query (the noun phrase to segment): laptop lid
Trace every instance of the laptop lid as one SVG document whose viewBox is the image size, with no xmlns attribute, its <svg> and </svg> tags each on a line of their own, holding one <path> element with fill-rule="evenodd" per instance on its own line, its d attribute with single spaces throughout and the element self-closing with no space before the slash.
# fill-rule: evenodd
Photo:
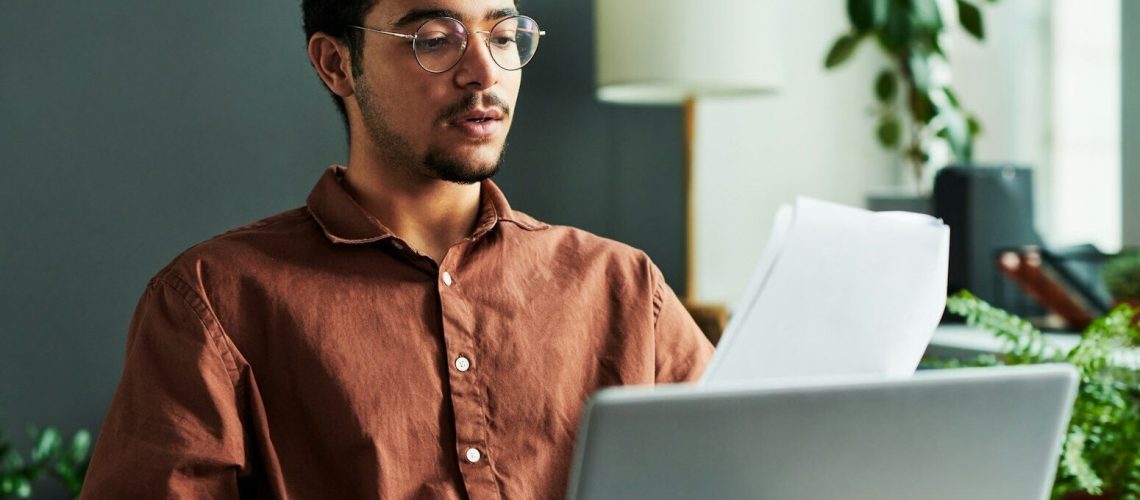
<svg viewBox="0 0 1140 500">
<path fill-rule="evenodd" d="M 787 500 L 915 498 L 932 499 L 1047 499 L 1077 386 L 1077 373 L 1068 364 L 924 371 L 909 378 L 779 381 L 727 386 L 675 386 L 610 388 L 597 392 L 584 410 L 567 497 L 573 500 L 630 499 L 768 499 Z"/>
</svg>

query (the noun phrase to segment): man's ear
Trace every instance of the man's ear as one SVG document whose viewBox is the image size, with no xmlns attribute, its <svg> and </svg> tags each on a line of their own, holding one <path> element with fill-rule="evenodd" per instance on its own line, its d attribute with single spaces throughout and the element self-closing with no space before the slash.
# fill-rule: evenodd
<svg viewBox="0 0 1140 500">
<path fill-rule="evenodd" d="M 351 61 L 348 48 L 331 36 L 318 32 L 311 37 L 308 44 L 308 56 L 319 77 L 333 93 L 343 98 L 353 95 L 354 89 L 351 68 Z"/>
</svg>

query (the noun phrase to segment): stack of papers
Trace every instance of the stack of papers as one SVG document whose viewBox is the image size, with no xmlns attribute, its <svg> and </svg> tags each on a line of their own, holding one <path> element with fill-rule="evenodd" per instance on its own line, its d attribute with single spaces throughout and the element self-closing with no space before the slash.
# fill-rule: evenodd
<svg viewBox="0 0 1140 500">
<path fill-rule="evenodd" d="M 873 212 L 801 197 L 791 206 L 780 207 L 767 247 L 703 377 L 702 384 L 822 376 L 872 375 L 903 376 L 913 374 L 942 316 L 946 301 L 949 246 L 949 228 L 940 220 L 926 215 L 903 212 Z"/>
</svg>

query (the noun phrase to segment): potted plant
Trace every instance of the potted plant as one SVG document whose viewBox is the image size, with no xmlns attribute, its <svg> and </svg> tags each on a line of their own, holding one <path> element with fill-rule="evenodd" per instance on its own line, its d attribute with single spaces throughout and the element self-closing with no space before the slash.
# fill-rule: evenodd
<svg viewBox="0 0 1140 500">
<path fill-rule="evenodd" d="M 967 323 L 986 329 L 1005 342 L 1008 349 L 1001 357 L 989 355 L 967 360 L 925 360 L 926 367 L 982 366 L 1064 362 L 1071 363 L 1080 372 L 1080 385 L 1062 449 L 1053 489 L 1053 498 L 1071 500 L 1085 498 L 1140 499 L 1140 354 L 1122 355 L 1128 349 L 1140 346 L 1140 329 L 1130 321 L 1140 310 L 1127 304 L 1120 304 L 1105 316 L 1092 322 L 1074 349 L 1067 352 L 1050 343 L 1039 330 L 1023 319 L 991 306 L 964 290 L 949 298 L 947 304 L 948 311 L 966 317 Z"/>
<path fill-rule="evenodd" d="M 936 0 L 847 0 L 846 7 L 851 27 L 835 41 L 826 56 L 824 67 L 830 70 L 846 62 L 863 41 L 871 41 L 887 55 L 888 65 L 879 72 L 873 84 L 876 106 L 875 137 L 884 148 L 897 152 L 905 164 L 909 165 L 919 195 L 928 195 L 933 146 L 941 141 L 948 146 L 955 163 L 971 164 L 974 138 L 981 132 L 981 125 L 975 116 L 965 111 L 950 84 L 948 58 L 944 47 L 947 34 L 946 14 L 956 15 L 960 25 L 977 40 L 984 41 L 985 33 L 981 9 L 974 1 L 962 0 L 945 4 Z M 944 12 L 943 5 L 950 6 L 956 6 L 956 12 Z"/>
<path fill-rule="evenodd" d="M 33 428 L 28 431 L 35 443 L 27 460 L 17 452 L 9 441 L 0 432 L 0 500 L 12 497 L 27 498 L 31 496 L 33 483 L 49 473 L 63 483 L 73 497 L 78 497 L 81 489 L 88 462 L 92 436 L 85 430 L 79 430 L 72 437 L 69 444 L 65 444 L 62 434 L 55 427 L 48 427 L 40 431 Z"/>
<path fill-rule="evenodd" d="M 1107 289 L 1117 303 L 1126 303 L 1136 307 L 1140 307 L 1140 250 L 1122 253 L 1107 262 L 1102 270 L 1102 278 Z"/>
</svg>

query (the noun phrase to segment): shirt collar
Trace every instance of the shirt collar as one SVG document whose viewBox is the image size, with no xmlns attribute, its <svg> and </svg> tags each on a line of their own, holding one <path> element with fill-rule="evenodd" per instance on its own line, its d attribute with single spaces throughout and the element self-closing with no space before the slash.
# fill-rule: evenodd
<svg viewBox="0 0 1140 500">
<path fill-rule="evenodd" d="M 346 244 L 362 244 L 375 242 L 394 236 L 391 231 L 356 202 L 341 183 L 346 167 L 332 164 L 324 173 L 317 182 L 307 199 L 307 208 L 331 242 Z M 473 238 L 481 236 L 492 229 L 501 221 L 510 222 L 528 231 L 540 230 L 549 227 L 527 215 L 512 210 L 501 190 L 489 179 L 481 183 L 481 203 L 480 214 Z"/>
</svg>

